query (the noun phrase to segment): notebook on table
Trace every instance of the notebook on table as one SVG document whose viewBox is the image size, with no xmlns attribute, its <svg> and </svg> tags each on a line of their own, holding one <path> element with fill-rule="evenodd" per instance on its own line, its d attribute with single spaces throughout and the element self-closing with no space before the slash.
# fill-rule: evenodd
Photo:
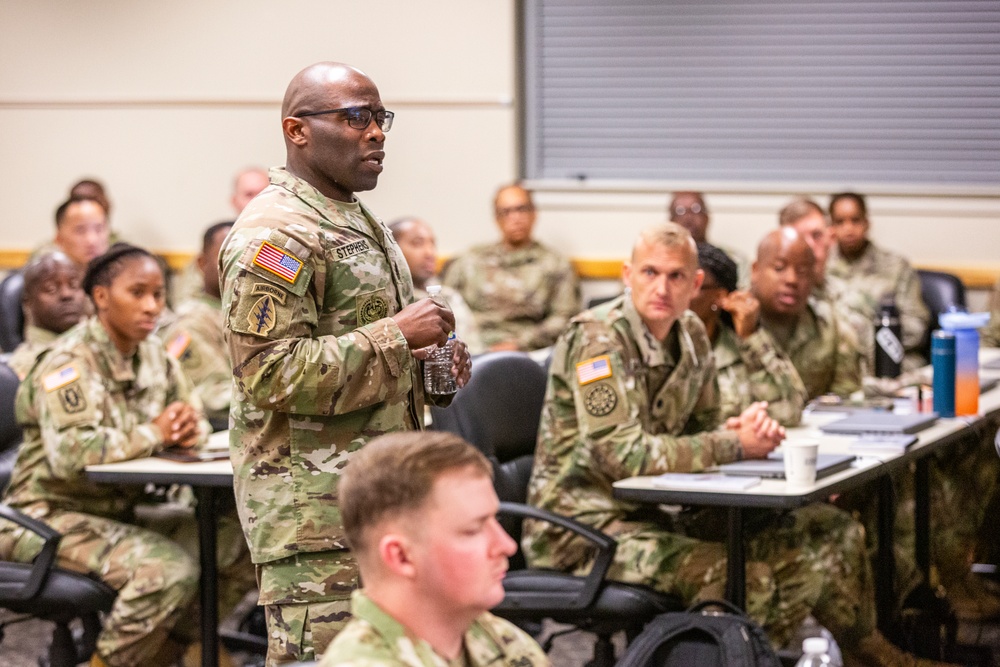
<svg viewBox="0 0 1000 667">
<path fill-rule="evenodd" d="M 938 414 L 934 412 L 924 413 L 899 414 L 880 411 L 857 411 L 842 419 L 837 420 L 820 427 L 823 432 L 839 434 L 886 433 L 898 433 L 909 434 L 918 432 L 934 424 L 938 419 Z"/>
<path fill-rule="evenodd" d="M 784 479 L 785 475 L 784 460 L 780 453 L 775 453 L 766 459 L 754 460 L 745 460 L 719 465 L 718 471 L 727 475 L 742 476 L 755 476 L 763 478 Z M 847 454 L 817 454 L 817 480 L 843 470 L 849 468 L 855 456 Z"/>
</svg>

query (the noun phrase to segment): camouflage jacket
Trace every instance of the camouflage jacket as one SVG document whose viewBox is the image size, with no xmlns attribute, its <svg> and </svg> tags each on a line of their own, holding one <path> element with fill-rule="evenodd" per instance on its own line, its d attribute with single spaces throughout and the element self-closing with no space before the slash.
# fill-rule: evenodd
<svg viewBox="0 0 1000 667">
<path fill-rule="evenodd" d="M 58 339 L 58 334 L 29 324 L 25 329 L 24 341 L 12 352 L 7 362 L 21 380 L 23 381 L 40 355 Z"/>
<path fill-rule="evenodd" d="M 580 309 L 580 295 L 578 279 L 569 261 L 535 241 L 523 249 L 507 250 L 502 243 L 477 247 L 452 262 L 443 276 L 444 283 L 460 293 L 477 318 L 483 343 L 487 348 L 512 339 L 524 352 L 551 346 L 570 320 Z"/>
<path fill-rule="evenodd" d="M 338 479 L 353 453 L 373 437 L 387 432 L 420 428 L 424 405 L 420 369 L 392 316 L 412 301 L 412 282 L 405 260 L 387 228 L 363 204 L 335 202 L 284 169 L 271 169 L 271 184 L 246 207 L 228 236 L 220 255 L 223 307 L 235 383 L 231 415 L 230 442 L 237 506 L 254 563 L 266 563 L 298 554 L 346 548 L 337 500 Z"/>
<path fill-rule="evenodd" d="M 636 510 L 638 506 L 613 499 L 611 483 L 631 476 L 696 471 L 738 458 L 741 452 L 736 432 L 715 430 L 720 422 L 717 381 L 711 345 L 700 320 L 689 310 L 676 322 L 664 344 L 654 339 L 643 324 L 629 297 L 623 296 L 575 317 L 567 331 L 560 337 L 553 354 L 528 496 L 528 503 L 602 529 Z M 526 522 L 523 544 L 532 566 L 570 569 L 586 562 L 583 544 L 547 524 Z"/>
<path fill-rule="evenodd" d="M 990 311 L 991 315 L 989 324 L 981 330 L 982 341 L 982 345 L 988 347 L 1000 347 L 1000 280 L 999 278 L 993 289 L 990 299 Z"/>
<path fill-rule="evenodd" d="M 446 300 L 455 317 L 455 334 L 467 345 L 470 355 L 477 355 L 487 351 L 482 342 L 477 321 L 473 313 L 460 294 L 455 290 L 445 285 L 441 285 L 440 295 Z M 414 287 L 414 299 L 419 300 L 428 297 L 428 291 Z"/>
<path fill-rule="evenodd" d="M 551 665 L 548 658 L 533 639 L 514 625 L 487 612 L 477 618 L 464 636 L 464 656 L 454 661 L 446 660 L 436 653 L 429 643 L 421 639 L 414 640 L 403 626 L 360 591 L 354 591 L 352 598 L 352 619 L 328 647 L 319 663 L 320 667 L 540 667 Z"/>
<path fill-rule="evenodd" d="M 871 241 L 858 259 L 850 262 L 840 255 L 836 245 L 832 248 L 826 273 L 835 279 L 830 285 L 830 295 L 839 305 L 857 313 L 858 317 L 849 319 L 854 327 L 862 357 L 874 368 L 874 320 L 883 297 L 892 295 L 899 311 L 903 345 L 907 352 L 903 370 L 911 370 L 927 363 L 920 350 L 927 333 L 929 313 L 922 299 L 920 283 L 916 273 L 907 260 L 896 254 L 878 247 Z"/>
<path fill-rule="evenodd" d="M 194 387 L 194 391 L 200 398 L 208 417 L 214 421 L 224 421 L 228 419 L 232 394 L 232 367 L 228 348 L 224 334 L 221 300 L 203 292 L 196 297 L 184 302 L 177 308 L 169 322 L 164 323 L 160 334 L 170 355 L 178 360 Z"/>
<path fill-rule="evenodd" d="M 768 401 L 768 414 L 783 425 L 789 427 L 798 425 L 801 420 L 802 411 L 808 399 L 805 387 L 790 359 L 780 350 L 768 332 L 761 327 L 745 340 L 739 338 L 731 328 L 720 324 L 719 334 L 713 347 L 713 352 L 719 387 L 721 421 L 740 414 L 753 402 Z"/>
<path fill-rule="evenodd" d="M 789 357 L 804 385 L 810 400 L 825 393 L 831 393 L 846 397 L 861 388 L 862 364 L 855 333 L 831 302 L 810 297 L 807 307 L 791 331 L 779 326 L 762 317 L 761 326 L 768 330 L 780 351 Z"/>
<path fill-rule="evenodd" d="M 160 340 L 153 335 L 141 343 L 135 356 L 127 358 L 120 353 L 97 318 L 93 316 L 64 334 L 44 355 L 22 383 L 17 395 L 16 415 L 25 432 L 6 499 L 14 507 L 28 509 L 33 516 L 43 517 L 54 511 L 81 512 L 119 520 L 128 520 L 141 488 L 96 484 L 85 479 L 85 466 L 143 458 L 163 449 L 163 434 L 153 422 L 172 401 L 186 401 L 200 411 L 200 405 L 178 363 L 167 355 Z M 208 424 L 201 422 L 201 442 L 207 438 Z"/>
</svg>

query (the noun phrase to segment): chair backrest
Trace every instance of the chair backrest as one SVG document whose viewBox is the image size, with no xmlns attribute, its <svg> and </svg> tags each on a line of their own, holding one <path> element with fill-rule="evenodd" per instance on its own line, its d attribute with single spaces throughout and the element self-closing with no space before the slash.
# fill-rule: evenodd
<svg viewBox="0 0 1000 667">
<path fill-rule="evenodd" d="M 5 364 L 0 363 L 0 495 L 4 492 L 9 483 L 17 456 L 17 450 L 22 440 L 22 432 L 16 421 L 14 411 L 14 402 L 19 383 L 19 379 L 13 370 Z"/>
<path fill-rule="evenodd" d="M 13 271 L 0 284 L 0 351 L 11 352 L 23 341 L 24 321 L 21 301 L 23 292 L 23 275 L 19 272 Z"/>
<path fill-rule="evenodd" d="M 917 270 L 921 286 L 921 296 L 930 313 L 930 320 L 923 347 L 924 354 L 929 360 L 930 342 L 930 334 L 939 327 L 938 316 L 952 308 L 966 309 L 966 293 L 964 284 L 959 277 L 948 273 L 926 270 Z"/>
</svg>

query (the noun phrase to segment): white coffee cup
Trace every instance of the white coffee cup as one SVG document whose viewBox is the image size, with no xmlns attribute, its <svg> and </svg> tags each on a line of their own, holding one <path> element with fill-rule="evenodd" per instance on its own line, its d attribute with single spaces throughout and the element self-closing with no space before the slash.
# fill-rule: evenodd
<svg viewBox="0 0 1000 667">
<path fill-rule="evenodd" d="M 813 438 L 787 439 L 782 445 L 786 483 L 789 488 L 800 488 L 812 486 L 816 479 L 817 462 L 819 441 Z"/>
</svg>

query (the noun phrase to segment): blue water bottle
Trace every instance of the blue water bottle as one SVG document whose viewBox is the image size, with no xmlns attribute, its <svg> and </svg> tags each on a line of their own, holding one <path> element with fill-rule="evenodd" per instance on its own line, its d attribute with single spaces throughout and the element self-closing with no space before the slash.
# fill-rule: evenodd
<svg viewBox="0 0 1000 667">
<path fill-rule="evenodd" d="M 977 329 L 985 326 L 989 319 L 989 313 L 948 312 L 940 314 L 939 321 L 942 329 L 950 331 L 955 338 L 955 414 L 959 416 L 969 416 L 978 414 L 979 390 L 979 337 Z"/>
<path fill-rule="evenodd" d="M 932 333 L 931 348 L 931 357 L 933 372 L 933 410 L 941 417 L 955 417 L 955 396 L 956 360 L 955 337 L 953 333 L 943 330 L 937 330 Z"/>
</svg>

